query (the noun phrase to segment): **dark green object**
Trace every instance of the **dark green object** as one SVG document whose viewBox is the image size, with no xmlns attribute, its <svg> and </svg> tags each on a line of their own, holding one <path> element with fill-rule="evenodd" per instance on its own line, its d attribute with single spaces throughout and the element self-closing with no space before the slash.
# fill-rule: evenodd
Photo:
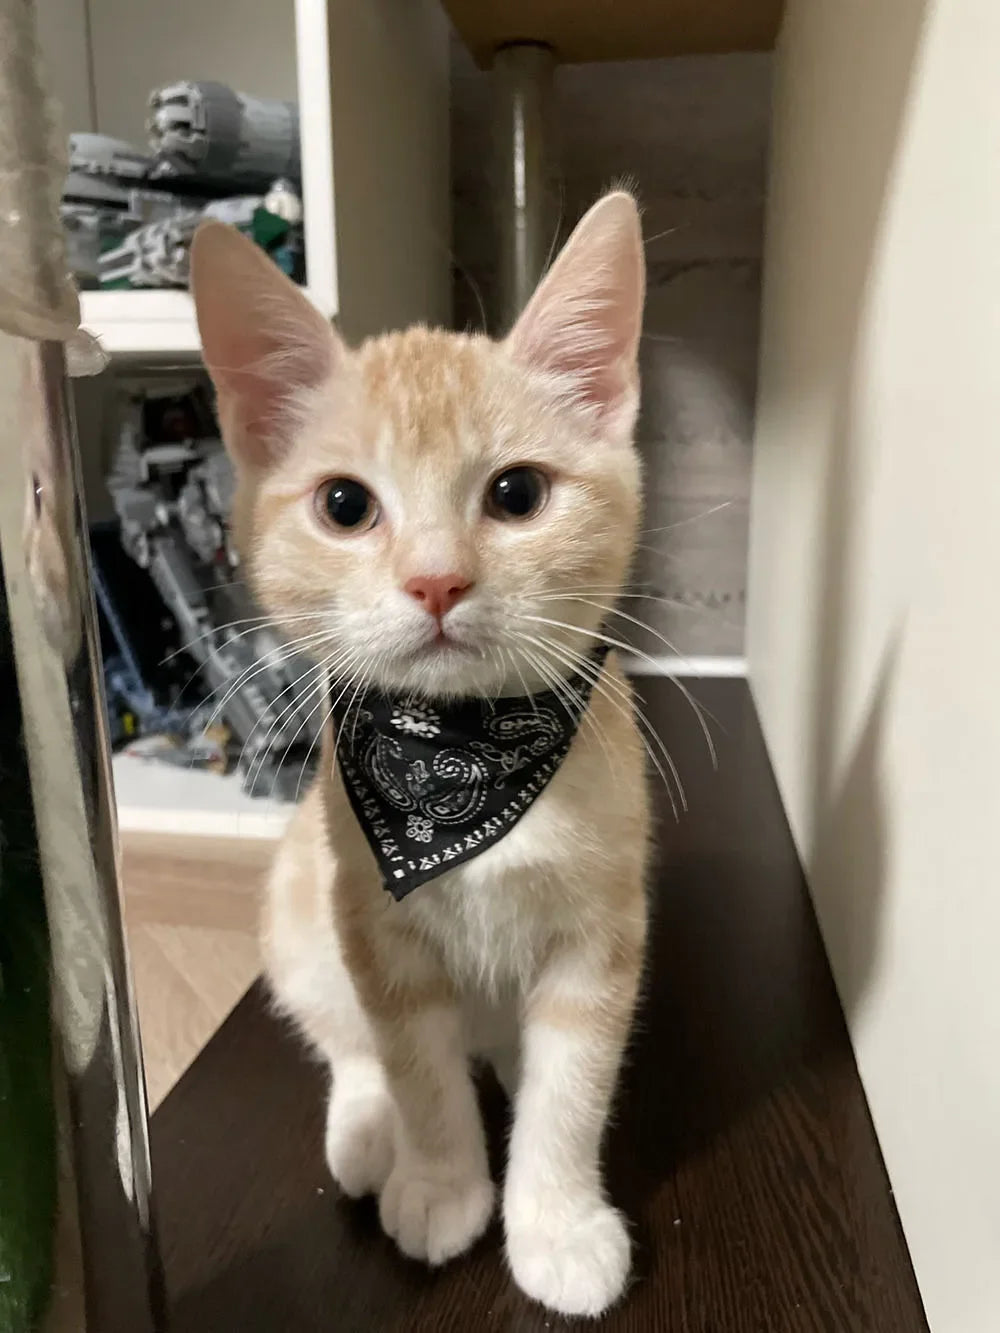
<svg viewBox="0 0 1000 1333">
<path fill-rule="evenodd" d="M 294 281 L 301 283 L 305 279 L 301 224 L 294 225 L 263 207 L 255 209 L 250 227 L 247 233 L 254 242 L 267 252 L 279 268 Z"/>
<path fill-rule="evenodd" d="M 49 955 L 41 871 L 39 865 L 28 770 L 21 737 L 21 718 L 8 624 L 0 618 L 0 781 L 4 796 L 0 817 L 0 1333 L 27 1333 L 38 1325 L 50 1292 L 57 1199 L 56 1132 L 52 1079 L 49 998 Z"/>
</svg>

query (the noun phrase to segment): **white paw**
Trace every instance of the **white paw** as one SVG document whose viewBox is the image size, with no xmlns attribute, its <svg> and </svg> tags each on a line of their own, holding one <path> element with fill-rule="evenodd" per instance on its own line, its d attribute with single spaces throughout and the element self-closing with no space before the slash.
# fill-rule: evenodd
<svg viewBox="0 0 1000 1333">
<path fill-rule="evenodd" d="M 380 1199 L 380 1218 L 384 1230 L 408 1257 L 439 1265 L 465 1251 L 486 1229 L 494 1208 L 494 1187 L 489 1178 L 476 1171 L 444 1173 L 432 1164 L 417 1161 L 409 1164 L 397 1163 L 385 1186 Z"/>
<path fill-rule="evenodd" d="M 507 1253 L 514 1279 L 526 1294 L 559 1314 L 597 1317 L 621 1296 L 630 1270 L 630 1243 L 625 1225 L 618 1211 L 597 1200 L 571 1217 L 562 1210 L 547 1215 L 543 1209 L 532 1221 L 507 1222 Z"/>
<path fill-rule="evenodd" d="M 345 1194 L 353 1198 L 380 1193 L 391 1172 L 394 1154 L 392 1104 L 387 1092 L 375 1092 L 353 1097 L 349 1091 L 338 1097 L 336 1087 L 328 1109 L 325 1140 L 326 1159 L 331 1173 Z"/>
</svg>

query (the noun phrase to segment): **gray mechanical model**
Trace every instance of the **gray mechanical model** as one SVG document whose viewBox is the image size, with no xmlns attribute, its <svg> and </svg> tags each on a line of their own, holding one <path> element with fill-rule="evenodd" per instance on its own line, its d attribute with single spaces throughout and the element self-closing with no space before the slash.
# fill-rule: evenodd
<svg viewBox="0 0 1000 1333">
<path fill-rule="evenodd" d="M 225 722 L 232 758 L 251 794 L 294 796 L 301 783 L 303 765 L 325 713 L 322 682 L 307 660 L 291 654 L 275 631 L 266 624 L 246 590 L 227 529 L 235 479 L 219 438 L 210 434 L 167 443 L 151 442 L 147 430 L 149 392 L 125 394 L 119 445 L 108 484 L 120 522 L 122 547 L 150 576 L 178 628 L 181 645 L 199 667 L 207 705 L 195 713 L 203 727 L 208 719 Z M 212 421 L 200 386 L 187 401 L 203 406 L 202 419 Z"/>
<path fill-rule="evenodd" d="M 282 176 L 297 181 L 301 178 L 298 107 L 296 103 L 255 97 L 215 82 L 186 80 L 153 90 L 150 96 L 147 129 L 150 145 L 156 157 L 153 176 L 174 177 L 194 176 L 221 181 L 233 188 L 263 186 Z"/>
</svg>

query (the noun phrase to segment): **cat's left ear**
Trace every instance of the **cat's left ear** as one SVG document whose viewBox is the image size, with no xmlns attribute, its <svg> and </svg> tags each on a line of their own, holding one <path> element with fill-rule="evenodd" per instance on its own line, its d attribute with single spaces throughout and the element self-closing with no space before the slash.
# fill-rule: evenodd
<svg viewBox="0 0 1000 1333">
<path fill-rule="evenodd" d="M 551 374 L 568 399 L 591 414 L 598 434 L 623 445 L 630 441 L 639 399 L 637 358 L 645 291 L 645 264 L 639 215 L 635 199 L 625 191 L 616 191 L 604 197 L 588 211 L 540 284 L 505 342 L 509 351 L 521 365 Z"/>
<path fill-rule="evenodd" d="M 330 324 L 260 248 L 233 228 L 215 220 L 201 223 L 191 246 L 191 282 L 205 362 L 216 388 L 225 442 L 237 463 L 259 469 L 275 463 L 289 445 L 295 423 L 294 408 L 301 393 L 327 382 L 347 356 L 346 349 Z"/>
</svg>

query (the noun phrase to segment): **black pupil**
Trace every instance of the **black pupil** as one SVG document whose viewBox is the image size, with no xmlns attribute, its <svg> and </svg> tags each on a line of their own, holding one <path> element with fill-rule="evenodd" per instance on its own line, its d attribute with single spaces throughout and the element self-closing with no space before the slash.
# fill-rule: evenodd
<svg viewBox="0 0 1000 1333">
<path fill-rule="evenodd" d="M 539 503 L 541 492 L 541 481 L 537 472 L 530 468 L 514 468 L 500 475 L 494 482 L 491 489 L 491 498 L 495 508 L 515 517 L 523 517 L 532 513 Z"/>
<path fill-rule="evenodd" d="M 330 484 L 326 498 L 326 508 L 331 520 L 339 526 L 346 528 L 355 527 L 366 518 L 370 510 L 371 498 L 365 487 L 358 482 L 348 479 L 340 479 Z"/>
</svg>

